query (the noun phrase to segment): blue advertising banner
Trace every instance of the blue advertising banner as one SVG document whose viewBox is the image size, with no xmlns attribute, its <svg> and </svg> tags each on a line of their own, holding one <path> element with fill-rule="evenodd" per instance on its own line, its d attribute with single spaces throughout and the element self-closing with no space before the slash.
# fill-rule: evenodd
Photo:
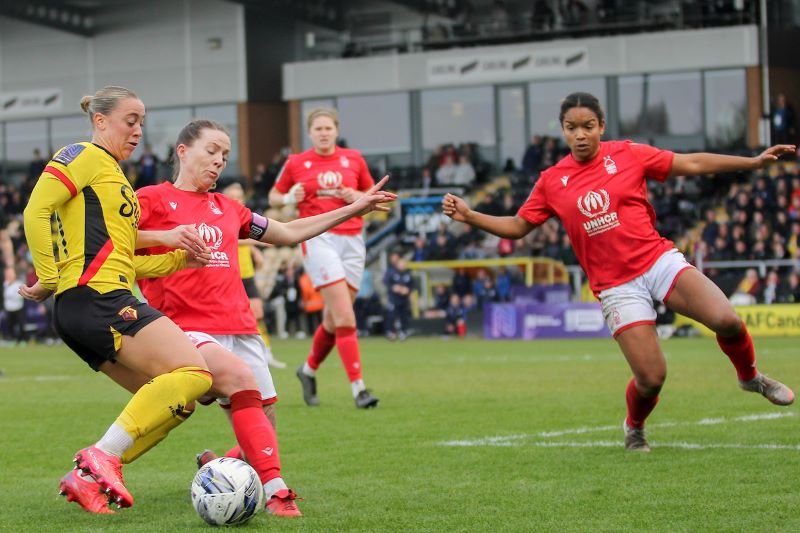
<svg viewBox="0 0 800 533">
<path fill-rule="evenodd" d="M 425 234 L 437 231 L 441 223 L 449 224 L 451 220 L 442 213 L 441 204 L 443 196 L 439 195 L 417 198 L 404 198 L 400 200 L 401 210 L 406 232 L 414 234 Z"/>
<path fill-rule="evenodd" d="M 603 338 L 612 337 L 603 319 L 600 303 L 572 303 L 550 304 L 526 303 L 504 303 L 502 304 L 487 304 L 484 309 L 484 338 L 489 339 L 547 339 L 570 338 Z"/>
</svg>

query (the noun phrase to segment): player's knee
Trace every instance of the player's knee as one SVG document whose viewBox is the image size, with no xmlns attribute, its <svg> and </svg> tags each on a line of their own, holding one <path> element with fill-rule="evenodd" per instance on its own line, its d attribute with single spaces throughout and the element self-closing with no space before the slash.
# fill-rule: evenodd
<svg viewBox="0 0 800 533">
<path fill-rule="evenodd" d="M 741 319 L 732 308 L 727 310 L 722 310 L 716 313 L 707 321 L 705 325 L 710 329 L 716 333 L 725 336 L 730 336 L 738 334 L 742 327 L 742 323 Z"/>
<path fill-rule="evenodd" d="M 636 385 L 641 394 L 646 397 L 652 397 L 659 394 L 663 386 L 666 379 L 666 370 L 659 369 L 646 372 L 636 376 Z"/>
<path fill-rule="evenodd" d="M 248 365 L 241 360 L 235 357 L 228 363 L 226 363 L 224 371 L 215 373 L 214 385 L 213 389 L 218 395 L 228 397 L 237 392 L 244 390 L 253 390 L 258 388 L 254 377 Z"/>
</svg>

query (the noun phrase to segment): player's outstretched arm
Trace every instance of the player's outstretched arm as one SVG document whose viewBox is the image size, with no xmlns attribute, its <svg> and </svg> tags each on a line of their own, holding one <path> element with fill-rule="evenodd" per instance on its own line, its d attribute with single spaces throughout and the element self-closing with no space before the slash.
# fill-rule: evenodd
<svg viewBox="0 0 800 533">
<path fill-rule="evenodd" d="M 747 170 L 754 170 L 764 167 L 767 163 L 775 161 L 782 155 L 795 154 L 796 145 L 786 145 L 782 144 L 769 147 L 756 157 L 744 157 L 703 152 L 684 154 L 674 154 L 671 176 L 682 175 L 702 175 Z"/>
<path fill-rule="evenodd" d="M 518 239 L 528 234 L 535 226 L 519 216 L 505 216 L 501 217 L 484 214 L 471 209 L 462 198 L 449 193 L 442 199 L 442 207 L 444 214 L 456 221 L 468 224 L 503 238 Z"/>
<path fill-rule="evenodd" d="M 318 235 L 339 224 L 351 218 L 373 211 L 390 211 L 389 207 L 385 205 L 396 200 L 396 194 L 381 190 L 388 180 L 388 176 L 385 177 L 359 197 L 356 201 L 333 211 L 284 223 L 270 219 L 266 232 L 259 240 L 280 246 L 297 244 Z"/>
</svg>

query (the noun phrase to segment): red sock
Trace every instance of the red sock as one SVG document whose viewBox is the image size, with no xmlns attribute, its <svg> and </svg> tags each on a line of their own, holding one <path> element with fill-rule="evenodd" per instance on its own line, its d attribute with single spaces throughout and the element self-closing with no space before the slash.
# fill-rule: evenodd
<svg viewBox="0 0 800 533">
<path fill-rule="evenodd" d="M 335 339 L 338 351 L 348 377 L 351 382 L 361 379 L 361 362 L 360 353 L 356 329 L 353 327 L 341 327 L 336 328 Z"/>
<path fill-rule="evenodd" d="M 234 431 L 242 453 L 246 456 L 249 463 L 258 473 L 262 483 L 280 476 L 280 463 L 278 451 L 277 437 L 273 427 L 263 411 L 261 393 L 257 390 L 244 390 L 231 395 L 231 417 Z"/>
<path fill-rule="evenodd" d="M 646 398 L 641 395 L 635 385 L 635 380 L 631 379 L 628 384 L 626 390 L 626 400 L 628 411 L 628 415 L 626 421 L 628 427 L 638 429 L 643 427 L 646 419 L 655 407 L 659 399 L 658 395 L 650 398 Z"/>
<path fill-rule="evenodd" d="M 321 323 L 314 333 L 311 350 L 307 360 L 308 366 L 315 370 L 318 369 L 336 344 L 336 336 L 324 329 Z"/>
<path fill-rule="evenodd" d="M 245 458 L 243 454 L 242 453 L 241 448 L 238 444 L 225 453 L 224 456 L 226 457 L 235 458 L 243 460 L 245 460 Z"/>
<path fill-rule="evenodd" d="M 736 335 L 729 337 L 716 336 L 717 341 L 721 349 L 729 358 L 736 370 L 738 379 L 742 381 L 749 381 L 755 378 L 757 374 L 755 359 L 755 354 L 752 339 L 744 323 L 742 323 L 742 330 Z"/>
</svg>

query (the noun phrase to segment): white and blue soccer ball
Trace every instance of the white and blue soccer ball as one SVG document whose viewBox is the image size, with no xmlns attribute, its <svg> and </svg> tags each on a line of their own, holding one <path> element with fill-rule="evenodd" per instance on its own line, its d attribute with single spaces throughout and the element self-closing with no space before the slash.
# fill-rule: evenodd
<svg viewBox="0 0 800 533">
<path fill-rule="evenodd" d="M 191 497 L 193 505 L 198 514 L 210 525 L 231 526 L 245 523 L 264 507 L 264 491 L 257 472 L 247 463 L 236 458 L 222 457 L 207 463 L 198 470 L 191 484 Z"/>
</svg>

